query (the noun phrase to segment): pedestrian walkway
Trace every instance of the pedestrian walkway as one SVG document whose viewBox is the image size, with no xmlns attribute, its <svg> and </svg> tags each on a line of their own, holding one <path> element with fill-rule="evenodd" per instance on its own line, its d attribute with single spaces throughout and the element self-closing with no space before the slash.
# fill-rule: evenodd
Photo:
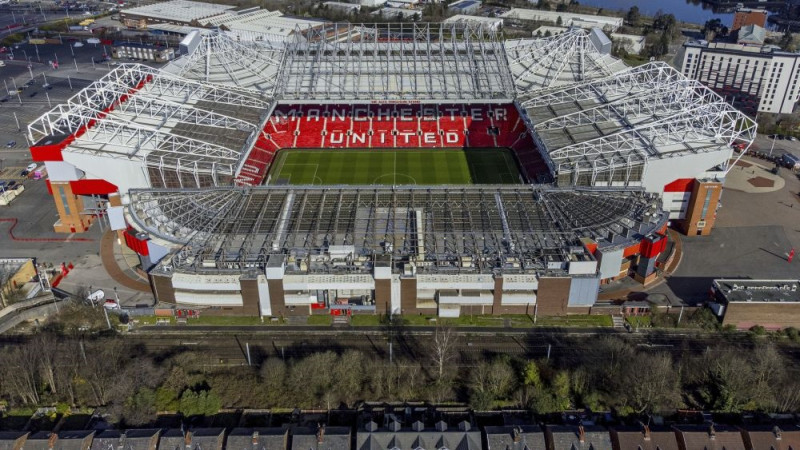
<svg viewBox="0 0 800 450">
<path fill-rule="evenodd" d="M 748 193 L 763 193 L 777 191 L 781 189 L 785 186 L 785 180 L 779 175 L 771 173 L 769 167 L 750 160 L 741 159 L 728 173 L 725 178 L 724 188 L 736 190 Z"/>
<path fill-rule="evenodd" d="M 117 242 L 117 236 L 115 231 L 108 231 L 103 236 L 101 240 L 100 252 L 102 263 L 111 278 L 120 284 L 130 289 L 142 292 L 151 292 L 149 283 L 144 279 L 131 267 L 123 254 L 121 247 Z"/>
</svg>

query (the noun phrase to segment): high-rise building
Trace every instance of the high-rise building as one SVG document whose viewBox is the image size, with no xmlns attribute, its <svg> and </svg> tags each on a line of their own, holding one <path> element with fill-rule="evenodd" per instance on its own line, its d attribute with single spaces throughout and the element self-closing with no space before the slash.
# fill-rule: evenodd
<svg viewBox="0 0 800 450">
<path fill-rule="evenodd" d="M 696 79 L 724 97 L 743 112 L 754 115 L 758 112 L 779 113 L 792 113 L 800 93 L 798 78 L 800 74 L 800 54 L 782 51 L 774 46 L 755 46 L 744 43 L 709 43 L 705 41 L 691 41 L 684 44 L 677 56 L 681 72 L 688 78 Z"/>
</svg>

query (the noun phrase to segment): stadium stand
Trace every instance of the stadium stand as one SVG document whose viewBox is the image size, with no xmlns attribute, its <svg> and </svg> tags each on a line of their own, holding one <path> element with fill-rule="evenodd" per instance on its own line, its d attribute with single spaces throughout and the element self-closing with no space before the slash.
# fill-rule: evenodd
<svg viewBox="0 0 800 450">
<path fill-rule="evenodd" d="M 513 148 L 529 175 L 547 171 L 547 167 L 526 132 L 526 127 L 515 105 L 468 104 L 394 105 L 323 104 L 319 105 L 278 105 L 264 126 L 263 132 L 255 142 L 243 166 L 237 183 L 241 185 L 257 185 L 262 183 L 277 150 L 284 148 L 453 148 L 476 147 L 485 148 L 504 147 Z"/>
</svg>

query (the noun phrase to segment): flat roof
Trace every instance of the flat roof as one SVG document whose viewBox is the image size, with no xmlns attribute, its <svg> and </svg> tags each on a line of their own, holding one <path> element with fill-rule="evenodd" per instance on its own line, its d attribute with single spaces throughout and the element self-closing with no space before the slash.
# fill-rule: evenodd
<svg viewBox="0 0 800 450">
<path fill-rule="evenodd" d="M 555 21 L 560 17 L 565 24 L 575 21 L 588 24 L 594 23 L 599 24 L 606 24 L 618 27 L 623 25 L 623 18 L 621 17 L 595 15 L 542 10 L 527 9 L 521 8 L 513 8 L 500 15 L 500 17 L 511 19 L 531 20 L 540 21 Z"/>
<path fill-rule="evenodd" d="M 194 20 L 199 20 L 218 15 L 235 8 L 235 6 L 193 1 L 189 0 L 169 0 L 169 1 L 126 9 L 122 10 L 121 13 L 154 19 L 191 23 Z"/>
<path fill-rule="evenodd" d="M 800 302 L 800 280 L 762 280 L 740 279 L 717 279 L 712 282 L 717 292 L 722 295 L 727 302 L 762 302 L 766 303 L 779 302 Z"/>
<path fill-rule="evenodd" d="M 443 23 L 462 22 L 471 22 L 491 24 L 503 24 L 503 18 L 491 17 L 478 16 L 459 14 L 457 14 L 452 16 L 445 19 Z"/>
<path fill-rule="evenodd" d="M 476 5 L 481 5 L 482 3 L 481 1 L 477 0 L 459 0 L 455 2 L 448 5 L 448 8 L 461 8 L 470 7 Z"/>
</svg>

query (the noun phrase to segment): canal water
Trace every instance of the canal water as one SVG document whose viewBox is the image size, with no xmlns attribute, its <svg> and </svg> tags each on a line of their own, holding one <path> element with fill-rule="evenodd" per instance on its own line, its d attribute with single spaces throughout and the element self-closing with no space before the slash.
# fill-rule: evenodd
<svg viewBox="0 0 800 450">
<path fill-rule="evenodd" d="M 693 0 L 579 0 L 580 4 L 604 8 L 610 10 L 616 10 L 627 11 L 634 5 L 638 6 L 642 14 L 651 16 L 656 14 L 660 10 L 667 14 L 673 14 L 677 19 L 681 21 L 699 24 L 703 24 L 708 20 L 715 18 L 721 19 L 723 24 L 731 26 L 733 13 L 716 13 L 712 10 L 711 6 L 699 1 Z"/>
</svg>

